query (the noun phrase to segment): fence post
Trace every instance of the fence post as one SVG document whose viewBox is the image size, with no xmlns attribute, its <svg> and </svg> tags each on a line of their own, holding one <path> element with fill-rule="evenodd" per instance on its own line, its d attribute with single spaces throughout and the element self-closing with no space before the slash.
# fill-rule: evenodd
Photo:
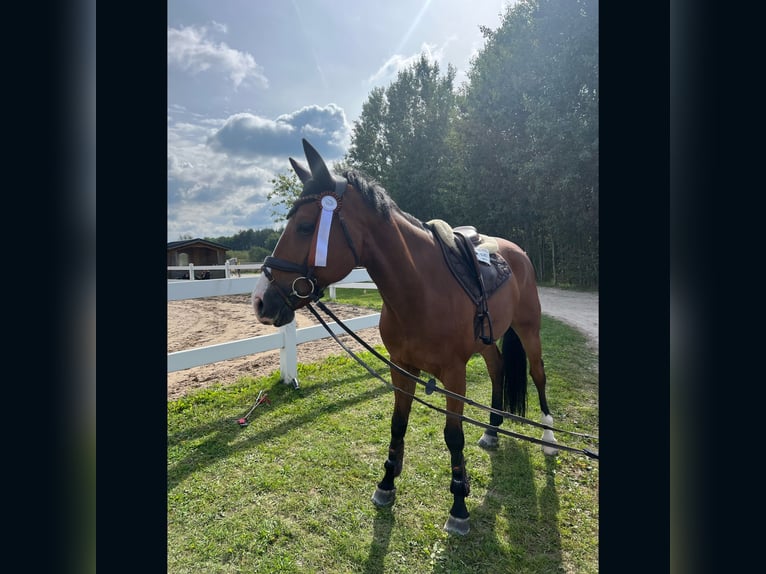
<svg viewBox="0 0 766 574">
<path fill-rule="evenodd" d="M 189 265 L 189 280 L 193 280 L 195 279 L 194 274 L 194 265 L 195 264 L 191 263 Z"/>
<path fill-rule="evenodd" d="M 330 300 L 335 300 L 336 298 L 336 289 L 335 284 L 331 284 L 329 288 L 329 296 Z"/>
<path fill-rule="evenodd" d="M 226 260 L 225 263 L 225 278 L 229 278 L 231 277 L 230 270 L 230 265 L 229 260 Z"/>
<path fill-rule="evenodd" d="M 296 321 L 294 320 L 288 324 L 280 327 L 284 337 L 282 348 L 280 350 L 280 369 L 282 381 L 286 384 L 290 384 L 295 387 L 298 388 L 297 371 L 297 348 Z"/>
</svg>

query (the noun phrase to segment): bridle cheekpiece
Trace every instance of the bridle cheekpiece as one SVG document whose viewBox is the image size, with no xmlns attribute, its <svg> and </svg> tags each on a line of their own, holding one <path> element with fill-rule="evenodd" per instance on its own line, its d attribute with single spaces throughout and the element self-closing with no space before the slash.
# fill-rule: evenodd
<svg viewBox="0 0 766 574">
<path fill-rule="evenodd" d="M 325 288 L 319 285 L 314 275 L 315 267 L 327 267 L 327 261 L 330 231 L 332 226 L 332 220 L 337 213 L 349 246 L 354 254 L 355 262 L 358 266 L 358 257 L 343 219 L 340 214 L 342 206 L 342 199 L 348 185 L 346 178 L 335 178 L 335 189 L 331 191 L 326 191 L 318 195 L 310 195 L 299 198 L 293 208 L 294 209 L 304 203 L 315 201 L 320 209 L 309 252 L 303 265 L 272 256 L 267 256 L 264 260 L 262 271 L 267 279 L 277 288 L 289 308 L 296 310 L 295 299 L 316 301 L 322 297 Z M 271 273 L 271 268 L 286 272 L 298 273 L 300 276 L 293 280 L 289 294 L 276 284 Z"/>
</svg>

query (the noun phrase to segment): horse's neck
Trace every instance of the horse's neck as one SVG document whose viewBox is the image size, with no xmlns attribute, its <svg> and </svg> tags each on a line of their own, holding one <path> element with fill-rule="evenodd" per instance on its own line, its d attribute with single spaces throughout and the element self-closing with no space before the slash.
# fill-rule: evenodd
<svg viewBox="0 0 766 574">
<path fill-rule="evenodd" d="M 365 236 L 366 248 L 363 263 L 382 296 L 391 305 L 396 305 L 397 300 L 412 300 L 413 295 L 423 292 L 422 283 L 429 276 L 429 272 L 434 266 L 434 256 L 441 256 L 434 243 L 432 234 L 424 229 L 415 226 L 398 213 L 392 214 L 393 222 L 379 223 L 381 227 Z"/>
</svg>

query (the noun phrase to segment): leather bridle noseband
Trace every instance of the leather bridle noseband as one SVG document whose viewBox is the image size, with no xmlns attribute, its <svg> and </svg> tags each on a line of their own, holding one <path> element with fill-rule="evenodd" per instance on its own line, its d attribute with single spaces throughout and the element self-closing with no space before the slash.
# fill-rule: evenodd
<svg viewBox="0 0 766 574">
<path fill-rule="evenodd" d="M 316 263 L 318 245 L 326 244 L 332 220 L 337 215 L 349 246 L 354 256 L 355 266 L 359 266 L 359 257 L 340 211 L 342 207 L 342 199 L 348 185 L 347 180 L 335 178 L 335 190 L 315 195 L 300 196 L 291 209 L 291 213 L 304 204 L 312 202 L 316 202 L 320 209 L 317 219 L 312 245 L 303 263 L 299 264 L 273 256 L 267 256 L 263 261 L 262 273 L 276 289 L 288 307 L 294 311 L 300 307 L 304 306 L 306 300 L 317 301 L 323 296 L 325 286 L 320 286 L 314 274 L 315 268 L 325 266 Z M 292 273 L 296 273 L 300 276 L 293 280 L 290 293 L 286 293 L 284 289 L 275 282 L 271 273 L 272 269 Z M 328 219 L 326 231 L 327 237 L 319 237 L 324 212 L 332 215 Z"/>
</svg>

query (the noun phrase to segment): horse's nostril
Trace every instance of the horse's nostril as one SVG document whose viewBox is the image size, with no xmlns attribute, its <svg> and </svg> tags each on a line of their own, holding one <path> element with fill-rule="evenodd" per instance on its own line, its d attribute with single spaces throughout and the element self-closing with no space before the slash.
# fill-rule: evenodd
<svg viewBox="0 0 766 574">
<path fill-rule="evenodd" d="M 262 314 L 263 308 L 263 301 L 258 297 L 254 297 L 253 300 L 253 304 L 256 315 L 259 316 Z"/>
</svg>

